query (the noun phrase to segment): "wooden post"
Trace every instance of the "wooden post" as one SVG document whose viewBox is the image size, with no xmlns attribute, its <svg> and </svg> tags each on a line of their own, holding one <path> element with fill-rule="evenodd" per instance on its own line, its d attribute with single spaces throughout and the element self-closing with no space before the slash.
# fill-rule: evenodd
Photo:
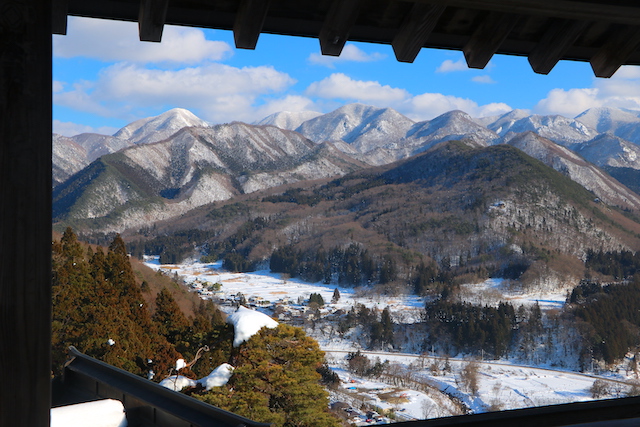
<svg viewBox="0 0 640 427">
<path fill-rule="evenodd" d="M 51 133 L 52 105 L 51 0 L 2 0 L 0 4 L 0 290 L 0 374 L 3 384 L 0 388 L 0 426 L 48 426 L 51 395 L 50 387 L 51 293 Z"/>
</svg>

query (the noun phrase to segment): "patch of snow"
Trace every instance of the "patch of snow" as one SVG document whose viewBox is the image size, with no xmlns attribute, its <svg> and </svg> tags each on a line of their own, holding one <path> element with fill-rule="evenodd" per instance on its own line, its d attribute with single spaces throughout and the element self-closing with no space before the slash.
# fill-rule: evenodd
<svg viewBox="0 0 640 427">
<path fill-rule="evenodd" d="M 224 363 L 215 369 L 207 376 L 197 381 L 197 383 L 201 385 L 208 391 L 215 387 L 219 387 L 225 385 L 229 380 L 233 374 L 235 368 L 227 363 Z"/>
<path fill-rule="evenodd" d="M 52 408 L 50 412 L 51 416 L 50 427 L 127 427 L 127 422 L 124 407 L 120 401 L 111 399 L 102 400 Z"/>
<path fill-rule="evenodd" d="M 234 325 L 234 334 L 235 332 L 233 346 L 237 347 L 244 342 L 248 340 L 257 333 L 264 327 L 272 329 L 277 327 L 278 323 L 266 314 L 249 309 L 241 305 L 236 311 L 227 317 L 227 323 Z"/>
<path fill-rule="evenodd" d="M 191 379 L 187 377 L 180 375 L 172 375 L 162 380 L 159 384 L 160 385 L 174 391 L 180 391 L 185 388 L 190 387 L 195 387 L 197 384 L 196 380 Z"/>
<path fill-rule="evenodd" d="M 187 366 L 187 365 L 184 359 L 178 359 L 176 362 L 175 367 L 176 371 L 178 371 L 183 368 Z"/>
</svg>

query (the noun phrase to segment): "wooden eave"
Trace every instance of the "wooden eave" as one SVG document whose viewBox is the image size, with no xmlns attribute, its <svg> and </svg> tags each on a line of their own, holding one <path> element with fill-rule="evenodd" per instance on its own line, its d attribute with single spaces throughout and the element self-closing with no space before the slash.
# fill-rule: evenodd
<svg viewBox="0 0 640 427">
<path fill-rule="evenodd" d="M 547 74 L 559 60 L 590 61 L 597 77 L 609 77 L 622 65 L 640 65 L 640 3 L 636 1 L 570 0 L 301 0 L 95 0 L 54 0 L 54 32 L 65 34 L 67 15 L 139 22 L 141 40 L 160 41 L 164 24 L 231 30 L 239 48 L 255 48 L 262 33 L 318 38 L 324 54 L 338 55 L 347 40 L 392 45 L 399 61 L 412 62 L 420 48 L 450 49 L 464 51 L 469 67 L 482 69 L 495 53 L 528 57 L 535 72 Z"/>
</svg>

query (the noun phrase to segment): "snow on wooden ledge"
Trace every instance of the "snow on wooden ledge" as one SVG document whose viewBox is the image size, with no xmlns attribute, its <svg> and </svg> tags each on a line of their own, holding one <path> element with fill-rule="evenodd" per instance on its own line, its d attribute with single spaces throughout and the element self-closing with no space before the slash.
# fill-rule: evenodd
<svg viewBox="0 0 640 427">
<path fill-rule="evenodd" d="M 51 410 L 51 427 L 127 427 L 127 422 L 124 407 L 121 401 L 110 399 L 95 401 L 65 406 L 53 408 Z"/>
</svg>

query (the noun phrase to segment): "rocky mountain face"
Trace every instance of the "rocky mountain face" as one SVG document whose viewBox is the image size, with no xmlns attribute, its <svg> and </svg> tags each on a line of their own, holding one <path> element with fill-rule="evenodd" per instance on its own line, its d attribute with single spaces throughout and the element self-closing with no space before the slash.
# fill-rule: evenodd
<svg viewBox="0 0 640 427">
<path fill-rule="evenodd" d="M 591 191 L 603 202 L 636 211 L 640 208 L 638 195 L 597 167 L 602 167 L 632 188 L 636 174 L 628 171 L 640 170 L 640 138 L 640 118 L 630 111 L 607 109 L 589 110 L 574 119 L 557 116 L 533 116 L 522 110 L 515 110 L 501 116 L 475 119 L 460 111 L 452 111 L 428 121 L 414 122 L 392 109 L 350 104 L 326 114 L 311 112 L 284 112 L 271 115 L 254 125 L 235 123 L 211 127 L 185 109 L 174 109 L 160 115 L 131 123 L 112 136 L 84 134 L 70 138 L 54 135 L 54 185 L 60 185 L 54 192 L 55 219 L 82 220 L 104 218 L 105 229 L 116 230 L 145 222 L 171 218 L 208 203 L 291 183 L 340 175 L 369 166 L 384 165 L 422 153 L 445 141 L 463 140 L 477 148 L 508 144 L 519 149 L 569 177 Z"/>
<path fill-rule="evenodd" d="M 569 178 L 510 145 L 483 146 L 472 140 L 442 142 L 420 154 L 391 164 L 363 169 L 338 178 L 313 182 L 301 181 L 296 184 L 212 204 L 160 225 L 154 233 L 161 236 L 192 229 L 201 230 L 202 240 L 197 243 L 208 248 L 213 259 L 240 259 L 244 268 L 263 267 L 277 248 L 288 264 L 301 266 L 293 273 L 316 280 L 317 270 L 350 255 L 351 269 L 379 271 L 376 281 L 398 292 L 407 292 L 421 265 L 437 265 L 441 270 L 459 274 L 516 278 L 535 288 L 577 285 L 584 268 L 580 260 L 588 249 L 618 250 L 639 247 L 640 224 L 623 217 L 604 204 L 594 201 L 593 194 Z"/>
<path fill-rule="evenodd" d="M 124 139 L 135 144 L 140 144 L 156 142 L 168 138 L 184 127 L 207 127 L 208 123 L 196 116 L 188 110 L 179 108 L 175 108 L 164 113 L 158 116 L 138 120 L 124 127 L 113 135 L 117 138 Z"/>
<path fill-rule="evenodd" d="M 136 227 L 176 216 L 200 206 L 237 195 L 287 183 L 344 174 L 361 168 L 365 165 L 350 158 L 328 144 L 316 144 L 297 133 L 270 126 L 251 126 L 241 122 L 211 127 L 184 127 L 170 138 L 159 142 L 137 145 L 99 159 L 55 189 L 53 195 L 54 220 L 64 220 L 68 222 L 79 222 L 90 220 L 94 228 L 110 231 Z"/>
<path fill-rule="evenodd" d="M 60 135 L 54 134 L 52 140 L 53 185 L 54 187 L 65 181 L 72 175 L 79 171 L 101 156 L 107 154 L 115 152 L 132 145 L 129 141 L 121 139 L 116 137 L 91 133 L 83 133 L 70 138 Z"/>
<path fill-rule="evenodd" d="M 52 139 L 53 155 L 53 186 L 55 187 L 103 155 L 114 153 L 128 147 L 138 144 L 148 143 L 163 140 L 185 127 L 192 126 L 207 126 L 207 123 L 185 109 L 173 109 L 155 117 L 139 120 L 128 125 L 121 129 L 113 136 L 90 133 L 85 133 L 70 137 L 54 134 Z"/>
</svg>

